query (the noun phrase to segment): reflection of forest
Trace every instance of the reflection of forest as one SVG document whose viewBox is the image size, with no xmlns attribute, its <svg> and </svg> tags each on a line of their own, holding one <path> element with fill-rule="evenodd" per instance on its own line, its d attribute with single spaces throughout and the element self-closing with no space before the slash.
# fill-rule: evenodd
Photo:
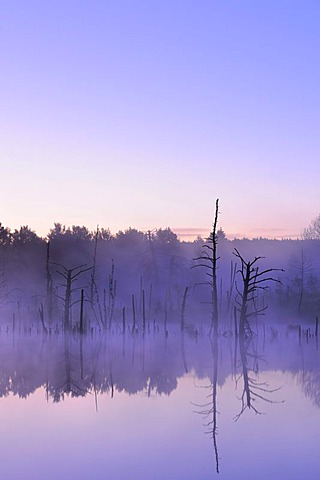
<svg viewBox="0 0 320 480">
<path fill-rule="evenodd" d="M 305 371 L 299 372 L 298 377 L 298 382 L 302 385 L 302 390 L 306 397 L 310 398 L 314 405 L 320 408 L 320 366 L 317 370 L 309 371 Z"/>
<path fill-rule="evenodd" d="M 56 401 L 63 400 L 65 395 L 84 396 L 88 393 L 106 393 L 112 396 L 121 391 L 131 394 L 142 392 L 149 394 L 170 394 L 177 386 L 178 379 L 188 372 L 192 372 L 199 378 L 209 378 L 210 382 L 222 386 L 227 376 L 243 372 L 243 351 L 241 357 L 234 338 L 219 338 L 219 355 L 216 359 L 217 369 L 212 369 L 213 361 L 212 344 L 206 335 L 194 337 L 177 334 L 164 335 L 153 332 L 144 336 L 113 334 L 101 336 L 77 335 L 0 335 L 0 396 L 6 396 L 11 392 L 21 397 L 26 397 L 40 387 L 44 387 L 48 397 Z M 319 352 L 313 342 L 300 344 L 296 335 L 276 339 L 272 341 L 261 338 L 254 341 L 255 357 L 250 350 L 246 367 L 251 372 L 274 370 L 291 372 L 297 376 L 305 394 L 319 405 L 320 378 Z"/>
</svg>

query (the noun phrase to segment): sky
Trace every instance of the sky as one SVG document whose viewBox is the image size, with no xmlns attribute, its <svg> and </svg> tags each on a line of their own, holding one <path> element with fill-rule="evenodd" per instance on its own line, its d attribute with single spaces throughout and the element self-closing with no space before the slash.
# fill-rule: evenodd
<svg viewBox="0 0 320 480">
<path fill-rule="evenodd" d="M 207 234 L 212 225 L 216 197 L 220 200 L 219 226 L 231 237 L 298 237 L 319 213 L 320 147 L 319 123 L 320 119 L 320 2 L 309 0 L 89 0 L 14 0 L 0 0 L 0 222 L 13 229 L 25 224 L 44 237 L 56 221 L 68 225 L 84 225 L 93 230 L 97 224 L 114 232 L 132 227 L 144 230 L 169 227 L 186 238 Z"/>
</svg>

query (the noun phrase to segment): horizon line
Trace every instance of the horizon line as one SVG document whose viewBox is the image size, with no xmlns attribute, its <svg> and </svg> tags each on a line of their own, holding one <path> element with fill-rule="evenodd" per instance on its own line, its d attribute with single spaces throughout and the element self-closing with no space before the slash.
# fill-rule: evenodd
<svg viewBox="0 0 320 480">
<path fill-rule="evenodd" d="M 229 241 L 245 239 L 252 240 L 256 239 L 277 240 L 283 240 L 287 239 L 292 240 L 296 240 L 303 239 L 301 234 L 285 232 L 284 229 L 274 228 L 268 229 L 262 228 L 258 228 L 253 231 L 247 233 L 241 232 L 228 232 L 220 227 L 226 236 Z M 129 226 L 127 227 L 118 229 L 117 231 L 113 230 L 109 227 L 100 227 L 106 230 L 109 230 L 111 235 L 116 236 L 120 231 L 125 232 L 131 228 L 140 231 L 144 233 L 156 231 L 162 229 L 170 228 L 177 236 L 182 241 L 193 241 L 200 237 L 200 238 L 204 240 L 209 237 L 211 230 L 203 227 L 164 227 L 142 228 Z M 28 223 L 12 229 L 1 222 L 0 223 L 4 228 L 8 228 L 11 233 L 23 227 L 27 227 L 34 232 L 41 238 L 45 239 L 49 234 L 55 224 L 60 224 L 67 229 L 72 229 L 73 226 L 78 227 L 86 227 L 90 233 L 94 233 L 95 229 L 91 230 L 84 224 L 68 224 L 61 222 L 53 222 L 53 227 L 50 227 L 48 233 L 43 233 L 41 228 L 38 230 L 31 227 Z M 282 230 L 283 233 L 279 234 Z M 276 231 L 278 234 L 275 235 Z M 99 228 L 99 223 L 97 226 Z"/>
</svg>

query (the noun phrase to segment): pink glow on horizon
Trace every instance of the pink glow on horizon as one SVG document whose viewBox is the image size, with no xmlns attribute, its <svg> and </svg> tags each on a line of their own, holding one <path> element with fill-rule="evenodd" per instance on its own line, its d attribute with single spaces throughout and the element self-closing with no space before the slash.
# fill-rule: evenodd
<svg viewBox="0 0 320 480">
<path fill-rule="evenodd" d="M 192 3 L 182 4 L 179 0 L 163 1 L 155 8 L 145 2 L 98 2 L 74 6 L 74 2 L 52 9 L 48 3 L 36 0 L 27 8 L 20 2 L 3 2 L 0 53 L 2 60 L 0 138 L 1 187 L 0 191 L 1 223 L 12 228 L 27 224 L 41 235 L 46 235 L 54 222 L 87 226 L 91 230 L 98 224 L 115 232 L 130 226 L 139 229 L 171 226 L 172 230 L 192 227 L 204 232 L 210 230 L 215 199 L 220 198 L 221 212 L 220 225 L 229 237 L 299 237 L 302 231 L 319 212 L 318 190 L 320 145 L 317 127 L 320 122 L 319 63 L 317 57 L 320 47 L 318 24 L 320 4 L 312 2 L 291 5 L 273 0 L 263 4 L 245 0 L 242 4 L 204 1 L 201 8 Z M 192 230 L 183 237 L 192 239 Z"/>
</svg>

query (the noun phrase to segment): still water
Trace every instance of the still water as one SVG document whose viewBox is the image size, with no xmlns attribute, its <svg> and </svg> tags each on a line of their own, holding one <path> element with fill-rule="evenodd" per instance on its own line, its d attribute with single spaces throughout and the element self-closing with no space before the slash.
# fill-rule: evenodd
<svg viewBox="0 0 320 480">
<path fill-rule="evenodd" d="M 0 455 L 2 477 L 8 479 L 129 479 L 269 479 L 320 479 L 320 357 L 315 338 L 299 340 L 298 335 L 282 330 L 266 333 L 249 341 L 222 337 L 214 343 L 204 334 L 188 335 L 173 330 L 166 336 L 158 332 L 148 332 L 145 336 L 116 333 L 87 337 L 55 335 L 48 336 L 0 334 Z"/>
</svg>

